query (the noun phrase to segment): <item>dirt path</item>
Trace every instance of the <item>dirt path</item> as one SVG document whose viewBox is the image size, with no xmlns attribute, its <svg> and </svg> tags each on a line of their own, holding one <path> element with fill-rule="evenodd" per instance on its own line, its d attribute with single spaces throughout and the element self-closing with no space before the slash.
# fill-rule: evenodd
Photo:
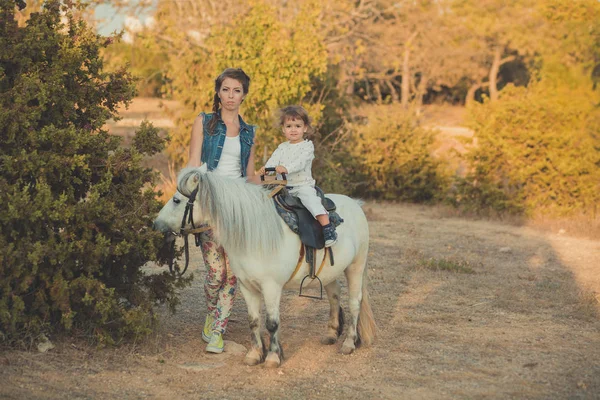
<svg viewBox="0 0 600 400">
<path fill-rule="evenodd" d="M 325 347 L 318 342 L 326 327 L 328 302 L 296 297 L 296 292 L 286 292 L 282 304 L 282 339 L 286 360 L 278 370 L 243 366 L 243 348 L 250 344 L 244 299 L 238 297 L 226 339 L 229 352 L 216 356 L 206 354 L 200 337 L 205 309 L 201 292 L 202 268 L 196 268 L 194 285 L 182 292 L 182 304 L 177 315 L 162 314 L 160 331 L 143 343 L 115 349 L 97 350 L 66 340 L 47 353 L 0 352 L 0 398 L 17 399 L 210 399 L 312 399 L 329 398 L 358 399 L 527 398 L 538 399 L 561 398 L 600 399 L 600 266 L 600 242 L 542 233 L 528 228 L 454 218 L 443 218 L 438 210 L 414 205 L 366 204 L 371 230 L 371 253 L 369 265 L 371 299 L 380 331 L 375 346 L 358 350 L 351 356 L 341 356 L 338 345 Z"/>
</svg>

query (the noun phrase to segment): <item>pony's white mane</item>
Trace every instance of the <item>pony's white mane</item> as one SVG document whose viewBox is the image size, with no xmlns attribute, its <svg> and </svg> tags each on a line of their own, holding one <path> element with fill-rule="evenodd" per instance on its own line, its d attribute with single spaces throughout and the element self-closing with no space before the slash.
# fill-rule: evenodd
<svg viewBox="0 0 600 400">
<path fill-rule="evenodd" d="M 197 199 L 200 209 L 200 216 L 211 224 L 221 244 L 228 250 L 247 254 L 258 253 L 263 256 L 267 256 L 280 247 L 283 234 L 281 220 L 276 211 L 272 199 L 268 197 L 269 191 L 260 186 L 249 183 L 243 178 L 234 179 L 220 176 L 211 172 L 201 172 L 199 168 L 185 168 L 180 173 L 178 179 L 178 189 L 184 195 L 189 196 L 191 192 L 189 179 L 195 175 L 199 178 L 199 187 Z"/>
</svg>

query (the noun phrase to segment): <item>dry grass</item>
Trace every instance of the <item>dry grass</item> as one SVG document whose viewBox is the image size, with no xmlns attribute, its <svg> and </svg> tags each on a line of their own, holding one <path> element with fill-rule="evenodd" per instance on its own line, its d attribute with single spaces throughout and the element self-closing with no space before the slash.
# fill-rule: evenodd
<svg viewBox="0 0 600 400">
<path fill-rule="evenodd" d="M 456 259 L 450 258 L 431 258 L 427 259 L 423 259 L 419 260 L 417 266 L 423 268 L 433 271 L 443 271 L 456 273 L 475 274 L 476 272 L 470 262 L 463 260 Z"/>
<path fill-rule="evenodd" d="M 595 290 L 588 288 L 584 288 L 580 290 L 578 298 L 578 310 L 585 316 L 591 319 L 600 318 L 600 290 Z"/>
<path fill-rule="evenodd" d="M 567 218 L 556 218 L 544 216 L 538 216 L 533 218 L 527 222 L 527 225 L 546 232 L 550 232 L 560 234 L 565 234 L 572 236 L 597 240 L 600 239 L 600 215 L 578 214 Z"/>
</svg>

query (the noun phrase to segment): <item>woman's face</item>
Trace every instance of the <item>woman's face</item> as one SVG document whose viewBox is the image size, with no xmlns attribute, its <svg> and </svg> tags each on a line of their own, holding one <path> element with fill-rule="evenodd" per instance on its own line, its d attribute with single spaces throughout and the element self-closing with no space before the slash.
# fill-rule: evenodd
<svg viewBox="0 0 600 400">
<path fill-rule="evenodd" d="M 220 99 L 221 103 L 223 109 L 230 111 L 237 111 L 239 108 L 245 96 L 241 82 L 232 78 L 225 78 L 220 88 L 218 95 Z"/>
</svg>

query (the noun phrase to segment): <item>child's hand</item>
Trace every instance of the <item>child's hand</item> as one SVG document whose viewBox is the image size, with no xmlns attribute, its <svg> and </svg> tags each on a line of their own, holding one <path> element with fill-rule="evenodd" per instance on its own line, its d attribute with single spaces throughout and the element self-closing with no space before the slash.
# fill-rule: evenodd
<svg viewBox="0 0 600 400">
<path fill-rule="evenodd" d="M 258 175 L 265 175 L 265 166 L 261 167 L 258 171 Z"/>
<path fill-rule="evenodd" d="M 280 174 L 286 173 L 285 174 L 289 173 L 288 172 L 287 169 L 283 166 L 280 165 L 276 167 L 276 172 Z"/>
</svg>

